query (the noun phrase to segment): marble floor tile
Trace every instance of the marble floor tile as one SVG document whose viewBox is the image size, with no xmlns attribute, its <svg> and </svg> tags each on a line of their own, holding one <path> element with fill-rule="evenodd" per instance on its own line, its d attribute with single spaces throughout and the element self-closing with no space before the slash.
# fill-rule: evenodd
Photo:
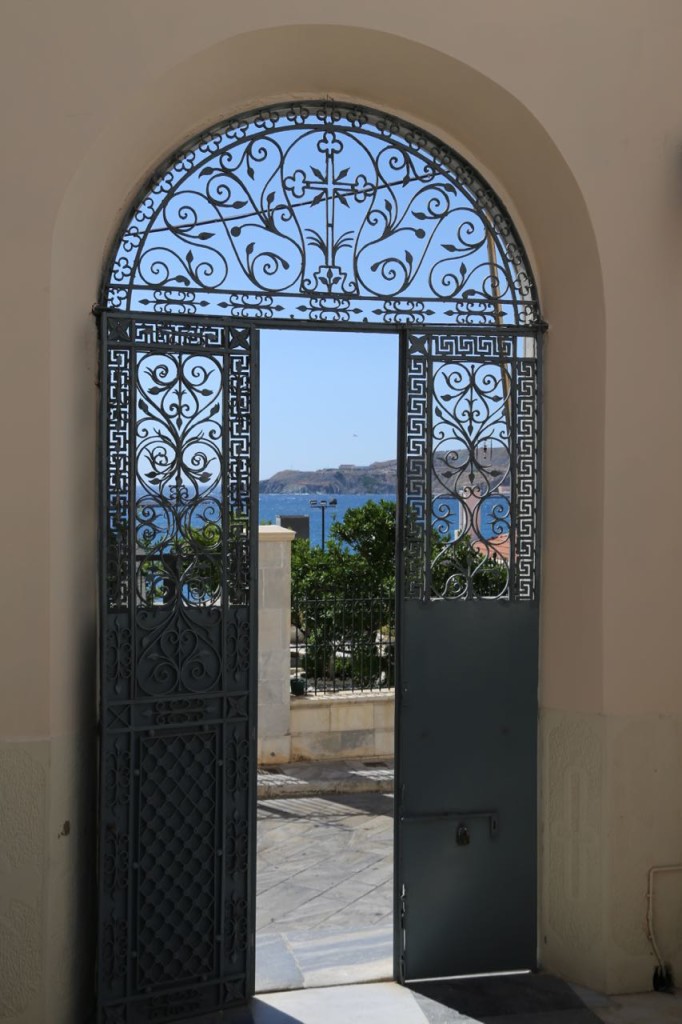
<svg viewBox="0 0 682 1024">
<path fill-rule="evenodd" d="M 259 801 L 257 933 L 257 991 L 272 990 L 275 976 L 282 989 L 369 981 L 392 976 L 392 952 L 393 800 L 380 793 Z"/>
<path fill-rule="evenodd" d="M 656 992 L 649 993 L 609 997 L 607 1005 L 597 1004 L 593 1005 L 593 1011 L 604 1024 L 682 1024 L 682 991 L 673 994 Z"/>
<path fill-rule="evenodd" d="M 289 1024 L 286 1017 L 280 1018 L 272 1015 L 272 1010 L 286 1014 L 290 1021 L 295 1021 L 299 1024 L 381 1024 L 427 1024 L 427 1019 L 410 992 L 392 983 L 365 985 L 350 985 L 336 989 L 322 988 L 264 996 L 254 1001 L 253 1014 L 254 1024 Z"/>
</svg>

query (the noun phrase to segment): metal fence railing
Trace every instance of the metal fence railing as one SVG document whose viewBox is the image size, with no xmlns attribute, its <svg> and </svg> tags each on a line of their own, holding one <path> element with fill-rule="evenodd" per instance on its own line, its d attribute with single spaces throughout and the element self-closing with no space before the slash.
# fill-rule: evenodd
<svg viewBox="0 0 682 1024">
<path fill-rule="evenodd" d="M 329 597 L 292 603 L 291 686 L 293 693 L 341 693 L 393 689 L 395 673 L 395 596 L 391 593 L 373 598 L 339 598 Z"/>
</svg>

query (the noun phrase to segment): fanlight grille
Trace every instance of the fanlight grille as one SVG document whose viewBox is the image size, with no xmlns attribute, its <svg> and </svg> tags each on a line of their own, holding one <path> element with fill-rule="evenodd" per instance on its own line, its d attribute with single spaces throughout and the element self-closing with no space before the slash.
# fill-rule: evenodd
<svg viewBox="0 0 682 1024">
<path fill-rule="evenodd" d="M 267 108 L 230 120 L 183 147 L 138 200 L 114 248 L 103 301 L 109 309 L 178 314 L 200 313 L 261 320 L 486 326 L 533 326 L 539 319 L 534 285 L 520 244 L 509 219 L 495 195 L 468 164 L 428 134 L 393 117 L 366 109 L 326 101 Z"/>
</svg>

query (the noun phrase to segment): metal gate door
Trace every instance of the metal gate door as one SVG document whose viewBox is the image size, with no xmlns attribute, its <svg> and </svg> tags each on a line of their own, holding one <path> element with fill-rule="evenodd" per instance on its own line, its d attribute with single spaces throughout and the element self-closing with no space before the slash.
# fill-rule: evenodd
<svg viewBox="0 0 682 1024">
<path fill-rule="evenodd" d="M 163 1023 L 243 1003 L 253 990 L 254 964 L 253 930 L 255 733 L 256 565 L 250 549 L 256 518 L 255 370 L 257 337 L 252 329 L 204 319 L 105 313 L 101 316 L 101 725 L 99 881 L 98 1020 L 111 1024 Z"/>
<path fill-rule="evenodd" d="M 402 981 L 536 967 L 536 763 L 538 610 L 537 606 L 539 337 L 514 331 L 470 328 L 467 332 L 431 331 L 405 332 L 402 340 L 401 395 L 400 566 L 398 604 L 401 662 L 398 722 L 397 835 L 397 972 Z"/>
</svg>

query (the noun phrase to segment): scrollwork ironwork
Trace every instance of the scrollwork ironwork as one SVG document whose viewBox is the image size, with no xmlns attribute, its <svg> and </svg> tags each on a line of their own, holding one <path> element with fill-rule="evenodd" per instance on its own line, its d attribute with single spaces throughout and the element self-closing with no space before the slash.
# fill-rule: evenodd
<svg viewBox="0 0 682 1024">
<path fill-rule="evenodd" d="M 238 688 L 242 688 L 247 676 L 251 646 L 251 631 L 248 617 L 239 608 L 232 608 L 226 616 L 224 646 L 224 658 L 225 670 L 231 682 Z"/>
<path fill-rule="evenodd" d="M 499 200 L 467 163 L 422 130 L 375 111 L 329 101 L 281 105 L 231 119 L 182 148 L 137 202 L 115 245 L 103 295 L 103 558 L 105 627 L 102 631 L 103 827 L 116 827 L 121 841 L 100 837 L 102 891 L 137 908 L 123 924 L 135 938 L 135 952 L 110 930 L 125 910 L 111 904 L 99 927 L 107 981 L 116 956 L 119 987 L 102 995 L 102 1010 L 125 994 L 149 1020 L 154 1006 L 165 1020 L 198 994 L 204 1010 L 236 999 L 227 974 L 243 987 L 248 964 L 247 886 L 249 781 L 252 764 L 253 648 L 252 524 L 253 519 L 252 420 L 256 406 L 252 370 L 256 332 L 233 321 L 407 326 L 403 543 L 406 598 L 533 600 L 536 595 L 538 432 L 537 300 L 522 246 Z M 124 875 L 132 894 L 120 896 Z"/>
<path fill-rule="evenodd" d="M 515 534 L 515 596 L 520 600 L 531 600 L 536 596 L 537 579 L 536 550 L 538 546 L 538 494 L 539 452 L 538 447 L 539 423 L 538 368 L 535 359 L 527 359 L 519 362 L 516 369 L 516 422 L 517 426 L 516 457 L 515 519 L 517 528 Z"/>
<path fill-rule="evenodd" d="M 220 571 L 223 416 L 223 375 L 222 356 L 169 353 L 137 353 L 136 374 L 136 496 L 135 511 L 138 554 L 137 593 L 138 603 L 148 606 L 171 603 L 176 592 L 184 605 L 218 604 L 221 597 L 221 575 Z"/>
<path fill-rule="evenodd" d="M 130 353 L 124 350 L 111 350 L 108 355 L 106 370 L 108 451 L 106 469 L 107 518 L 106 527 L 106 579 L 107 605 L 110 610 L 124 609 L 128 606 L 130 586 L 129 571 L 128 533 L 130 522 L 130 420 L 131 366 Z"/>
<path fill-rule="evenodd" d="M 223 927 L 236 899 L 245 899 L 247 883 L 249 788 L 254 746 L 249 724 L 250 695 L 254 677 L 251 660 L 253 597 L 250 566 L 253 476 L 250 463 L 252 419 L 252 332 L 247 328 L 204 319 L 118 313 L 103 315 L 103 430 L 102 573 L 105 580 L 101 637 L 102 805 L 100 829 L 99 1020 L 120 1012 L 123 1019 L 166 1020 L 223 1009 L 233 997 L 222 989 L 224 980 L 233 973 L 243 979 L 248 967 L 246 946 L 224 943 Z M 232 880 L 224 879 L 224 860 L 236 866 Z"/>
<path fill-rule="evenodd" d="M 104 779 L 106 800 L 109 807 L 114 808 L 126 806 L 130 797 L 131 774 L 131 761 L 126 739 L 121 738 L 114 741 L 113 748 L 105 755 Z"/>
<path fill-rule="evenodd" d="M 536 339 L 530 336 L 513 334 L 479 335 L 414 332 L 408 338 L 406 397 L 403 547 L 405 560 L 404 593 L 409 598 L 534 600 L 535 594 L 537 534 L 538 412 Z"/>
<path fill-rule="evenodd" d="M 127 623 L 117 617 L 107 630 L 105 639 L 107 670 L 108 678 L 112 681 L 115 697 L 128 697 L 132 678 L 133 656 L 133 646 L 132 631 Z M 121 596 L 120 582 L 121 578 L 119 571 L 128 561 L 127 553 L 119 551 L 116 556 L 109 564 L 116 565 L 116 594 Z"/>
<path fill-rule="evenodd" d="M 431 504 L 431 520 L 437 539 L 443 542 L 432 554 L 431 577 L 435 592 L 442 597 L 486 596 L 500 598 L 507 592 L 509 559 L 505 552 L 510 532 L 511 442 L 511 382 L 506 365 L 486 362 L 432 362 L 432 399 L 431 450 L 433 489 Z M 501 571 L 490 573 L 498 563 Z"/>
<path fill-rule="evenodd" d="M 248 739 L 243 735 L 235 733 L 227 745 L 226 769 L 226 788 L 228 793 L 238 793 L 244 790 L 248 782 L 249 758 L 250 749 Z"/>
<path fill-rule="evenodd" d="M 153 706 L 153 714 L 154 722 L 159 725 L 174 724 L 184 724 L 201 721 L 206 713 L 206 702 L 198 699 L 181 699 L 173 701 L 157 701 Z"/>
<path fill-rule="evenodd" d="M 228 583 L 228 601 L 231 606 L 247 606 L 251 587 L 251 550 L 249 526 L 251 503 L 252 475 L 251 425 L 252 414 L 251 330 L 232 327 L 229 331 L 228 344 L 228 368 L 227 414 L 229 426 L 227 442 L 230 474 L 227 486 L 226 514 L 224 528 L 227 539 L 225 573 Z"/>
<path fill-rule="evenodd" d="M 104 1007 L 102 1019 L 103 1024 L 126 1024 L 128 1019 L 127 1014 L 127 1007 L 124 1005 L 117 1005 L 119 1006 L 108 1007 Z"/>
<path fill-rule="evenodd" d="M 125 975 L 128 953 L 129 933 L 127 920 L 113 919 L 107 923 L 104 930 L 103 945 L 103 954 L 104 974 L 108 981 L 112 983 Z M 125 1020 L 123 1007 L 112 1008 L 112 1020 Z M 116 1016 L 116 1012 L 121 1013 L 120 1017 Z"/>
<path fill-rule="evenodd" d="M 407 597 L 418 598 L 423 595 L 427 569 L 427 524 L 429 520 L 427 486 L 428 441 L 427 435 L 429 392 L 428 380 L 429 366 L 427 356 L 426 341 L 414 337 L 407 355 L 407 377 L 404 450 L 404 491 L 403 514 L 405 520 L 403 529 L 404 545 L 403 555 L 405 592 Z"/>
<path fill-rule="evenodd" d="M 110 894 L 118 890 L 127 888 L 128 882 L 129 854 L 129 837 L 117 831 L 112 825 L 106 830 L 103 857 L 103 875 L 105 884 Z"/>
<path fill-rule="evenodd" d="M 235 814 L 226 827 L 225 856 L 225 866 L 231 872 L 243 872 L 247 869 L 249 842 L 248 823 L 246 819 Z"/>
<path fill-rule="evenodd" d="M 185 989 L 178 993 L 170 993 L 157 996 L 150 1000 L 146 1007 L 146 1020 L 162 1022 L 174 1018 L 183 1017 L 188 1014 L 193 1015 L 202 1008 L 199 989 Z"/>
<path fill-rule="evenodd" d="M 246 948 L 248 939 L 248 904 L 245 897 L 234 895 L 229 904 L 225 922 L 226 942 L 226 951 L 231 961 L 235 962 Z"/>
<path fill-rule="evenodd" d="M 136 669 L 136 687 L 141 694 L 159 696 L 175 693 L 204 693 L 218 688 L 222 680 L 222 670 L 220 644 L 220 608 L 198 609 L 187 608 L 181 605 L 170 609 L 140 609 L 137 616 L 138 651 Z"/>
<path fill-rule="evenodd" d="M 115 246 L 108 275 L 106 301 L 109 308 L 174 313 L 220 313 L 247 318 L 394 323 L 533 324 L 538 317 L 533 283 L 513 228 L 497 197 L 465 161 L 425 132 L 383 113 L 326 101 L 273 107 L 231 119 L 183 147 L 137 203 Z"/>
</svg>

